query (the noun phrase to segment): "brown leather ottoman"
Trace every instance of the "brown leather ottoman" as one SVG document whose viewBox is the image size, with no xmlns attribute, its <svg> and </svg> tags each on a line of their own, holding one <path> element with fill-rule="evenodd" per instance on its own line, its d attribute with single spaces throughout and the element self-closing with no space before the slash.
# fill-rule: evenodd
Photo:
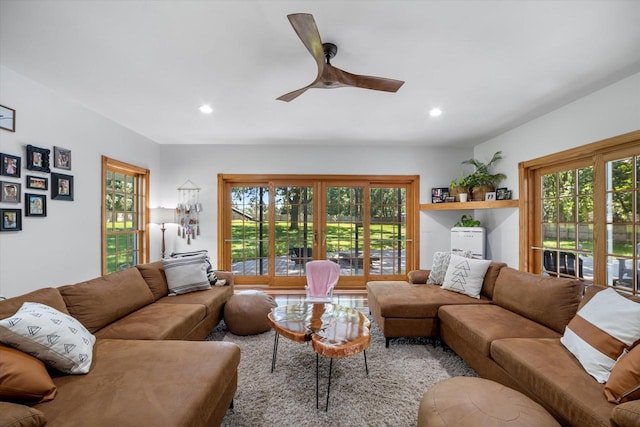
<svg viewBox="0 0 640 427">
<path fill-rule="evenodd" d="M 230 332 L 236 335 L 252 335 L 262 333 L 270 330 L 271 326 L 267 323 L 267 315 L 277 304 L 272 296 L 260 291 L 243 291 L 235 294 L 229 298 L 224 307 L 224 320 Z"/>
<path fill-rule="evenodd" d="M 551 427 L 560 425 L 544 408 L 521 393 L 493 381 L 474 377 L 453 377 L 437 384 L 425 393 L 420 404 L 418 416 L 418 426 L 441 427 L 464 427 L 489 426 L 500 427 L 504 426 L 533 427 Z"/>
</svg>

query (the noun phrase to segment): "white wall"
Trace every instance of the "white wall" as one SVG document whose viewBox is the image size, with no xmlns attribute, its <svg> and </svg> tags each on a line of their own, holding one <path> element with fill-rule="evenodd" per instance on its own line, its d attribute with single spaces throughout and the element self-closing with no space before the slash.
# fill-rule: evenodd
<svg viewBox="0 0 640 427">
<path fill-rule="evenodd" d="M 502 150 L 504 159 L 496 163 L 496 171 L 504 172 L 508 178 L 501 184 L 512 189 L 514 198 L 518 198 L 518 163 L 619 135 L 640 129 L 640 72 L 598 91 L 481 144 L 475 147 L 474 156 L 481 160 L 489 160 L 495 151 Z M 514 267 L 518 267 L 518 237 L 519 224 L 518 209 L 501 209 L 476 211 L 476 217 L 486 225 L 488 232 L 488 254 L 490 258 L 503 261 Z"/>
<path fill-rule="evenodd" d="M 64 285 L 100 276 L 101 239 L 100 228 L 101 194 L 101 154 L 151 170 L 151 197 L 153 202 L 154 190 L 158 185 L 159 145 L 89 110 L 62 97 L 5 67 L 0 66 L 0 104 L 16 109 L 16 133 L 0 130 L 0 152 L 22 157 L 22 169 L 20 179 L 0 176 L 0 180 L 22 183 L 22 191 L 47 194 L 47 217 L 24 217 L 24 194 L 20 205 L 1 203 L 0 208 L 23 208 L 22 232 L 0 232 L 0 295 L 10 297 L 43 287 Z M 51 200 L 49 192 L 40 192 L 26 189 L 26 174 L 44 176 L 50 178 L 50 174 L 26 171 L 25 147 L 28 144 L 53 150 L 53 145 L 72 150 L 72 167 L 70 171 L 52 169 L 51 171 L 74 175 L 74 202 Z"/>
<path fill-rule="evenodd" d="M 394 146 L 370 148 L 334 145 L 323 147 L 295 146 L 223 145 L 206 146 L 200 145 L 172 145 L 161 147 L 162 193 L 158 206 L 174 207 L 178 201 L 178 193 L 176 189 L 186 181 L 191 180 L 202 188 L 200 198 L 204 210 L 201 220 L 201 236 L 188 247 L 183 239 L 177 238 L 176 226 L 169 226 L 166 235 L 167 252 L 188 250 L 207 249 L 215 266 L 217 262 L 217 174 L 371 174 L 420 175 L 420 199 L 423 203 L 431 198 L 431 187 L 447 187 L 453 177 L 451 170 L 460 175 L 461 167 L 460 162 L 471 157 L 472 149 L 432 149 Z M 450 228 L 457 220 L 459 213 L 441 213 L 433 215 L 420 214 L 421 241 L 420 266 L 430 266 L 435 250 L 448 250 L 450 245 Z M 155 251 L 151 259 L 159 258 L 159 251 Z"/>
</svg>

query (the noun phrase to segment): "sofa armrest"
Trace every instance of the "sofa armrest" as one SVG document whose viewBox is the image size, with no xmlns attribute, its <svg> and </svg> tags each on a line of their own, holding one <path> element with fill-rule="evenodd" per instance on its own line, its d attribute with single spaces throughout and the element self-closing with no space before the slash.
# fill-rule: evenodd
<svg viewBox="0 0 640 427">
<path fill-rule="evenodd" d="M 234 284 L 234 275 L 232 272 L 221 270 L 214 270 L 215 273 L 219 281 L 220 280 L 226 280 L 226 285 L 233 286 Z"/>
<path fill-rule="evenodd" d="M 426 284 L 430 273 L 430 270 L 425 270 L 417 269 L 419 270 L 414 270 L 410 271 L 407 275 L 408 279 L 408 282 L 414 284 Z"/>
<path fill-rule="evenodd" d="M 631 427 L 640 425 L 640 400 L 635 400 L 624 403 L 617 405 L 614 409 L 612 415 L 612 420 L 620 427 Z"/>
</svg>

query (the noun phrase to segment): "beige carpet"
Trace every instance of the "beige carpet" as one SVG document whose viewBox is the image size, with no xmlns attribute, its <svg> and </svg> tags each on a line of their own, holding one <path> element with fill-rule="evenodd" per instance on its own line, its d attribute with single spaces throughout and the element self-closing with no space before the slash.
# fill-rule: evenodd
<svg viewBox="0 0 640 427">
<path fill-rule="evenodd" d="M 385 340 L 377 326 L 373 321 L 371 343 L 367 353 L 369 375 L 365 373 L 364 358 L 361 353 L 346 359 L 334 359 L 329 407 L 325 413 L 329 359 L 320 357 L 320 409 L 316 409 L 315 369 L 316 357 L 310 345 L 293 343 L 285 338 L 280 338 L 275 372 L 270 373 L 274 333 L 270 332 L 255 336 L 241 337 L 226 332 L 223 325 L 208 339 L 221 339 L 239 344 L 241 351 L 241 360 L 239 368 L 239 382 L 233 409 L 229 409 L 222 426 L 416 426 L 418 407 L 423 393 L 436 383 L 452 376 L 476 376 L 475 372 L 450 349 L 444 350 L 439 346 L 435 348 L 423 340 L 393 340 L 389 348 L 385 348 Z"/>
</svg>

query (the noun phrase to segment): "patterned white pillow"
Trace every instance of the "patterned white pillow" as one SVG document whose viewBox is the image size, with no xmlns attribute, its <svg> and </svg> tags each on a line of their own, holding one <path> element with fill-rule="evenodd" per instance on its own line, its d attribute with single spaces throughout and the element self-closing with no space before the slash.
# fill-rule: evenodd
<svg viewBox="0 0 640 427">
<path fill-rule="evenodd" d="M 205 255 L 165 259 L 162 260 L 169 290 L 169 295 L 177 295 L 197 291 L 211 289 L 211 285 L 207 276 L 207 268 L 208 266 Z"/>
<path fill-rule="evenodd" d="M 585 370 L 599 382 L 604 384 L 608 379 L 611 371 L 618 360 L 627 353 L 629 348 L 640 339 L 640 304 L 628 299 L 609 288 L 599 292 L 587 303 L 580 309 L 565 329 L 561 342 L 580 362 Z"/>
<path fill-rule="evenodd" d="M 436 284 L 441 285 L 443 282 L 449 265 L 450 259 L 452 252 L 436 252 L 434 254 L 432 266 L 429 276 L 427 280 L 427 284 Z M 457 255 L 462 256 L 466 258 L 472 258 L 472 251 L 463 251 L 461 252 L 456 252 Z"/>
<path fill-rule="evenodd" d="M 39 359 L 50 366 L 68 374 L 84 374 L 89 372 L 92 361 L 93 347 L 96 339 L 78 320 L 53 308 L 43 304 L 30 302 L 25 302 L 13 316 L 0 320 L 0 342 L 4 343 Z"/>
<path fill-rule="evenodd" d="M 491 262 L 490 260 L 482 260 L 472 259 L 451 254 L 449 264 L 442 287 L 444 289 L 465 294 L 474 298 L 479 299 L 483 284 L 484 278 Z"/>
</svg>

